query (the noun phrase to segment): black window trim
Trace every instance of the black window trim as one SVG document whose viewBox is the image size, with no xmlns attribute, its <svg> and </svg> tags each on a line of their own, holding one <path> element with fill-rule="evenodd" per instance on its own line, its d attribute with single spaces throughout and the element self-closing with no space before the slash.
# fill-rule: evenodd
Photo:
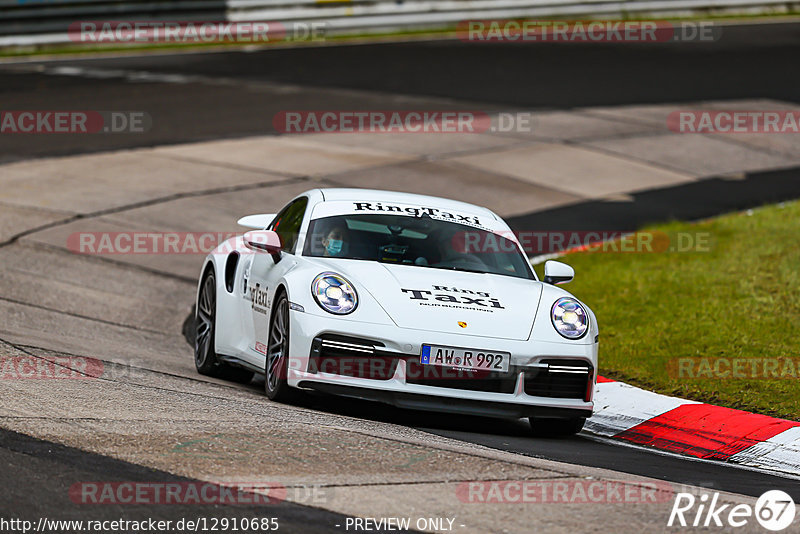
<svg viewBox="0 0 800 534">
<path fill-rule="evenodd" d="M 291 201 L 281 209 L 271 222 L 267 228 L 267 230 L 274 231 L 274 226 L 276 222 L 281 220 L 281 219 L 293 206 L 299 202 L 305 202 L 305 206 L 303 212 L 294 242 L 291 250 L 285 249 L 281 251 L 294 255 L 300 240 L 299 235 L 302 229 L 303 223 L 307 214 L 310 200 L 308 196 L 301 196 Z"/>
</svg>

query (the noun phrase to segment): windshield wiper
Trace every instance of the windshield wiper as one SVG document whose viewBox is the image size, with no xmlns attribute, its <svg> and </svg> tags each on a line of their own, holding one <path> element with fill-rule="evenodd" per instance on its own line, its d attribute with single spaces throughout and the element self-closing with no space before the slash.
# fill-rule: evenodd
<svg viewBox="0 0 800 534">
<path fill-rule="evenodd" d="M 465 267 L 453 266 L 427 265 L 422 265 L 411 262 L 394 261 L 376 258 L 372 260 L 382 264 L 395 265 L 410 266 L 430 268 L 466 272 L 480 274 L 499 274 L 490 271 L 471 269 Z"/>
<path fill-rule="evenodd" d="M 394 265 L 411 266 L 429 268 L 467 272 L 481 274 L 494 274 L 492 272 L 453 266 L 422 265 L 411 262 L 402 262 L 386 260 L 379 258 L 372 260 L 383 264 Z"/>
<path fill-rule="evenodd" d="M 467 272 L 471 273 L 484 274 L 492 274 L 491 272 L 483 270 L 471 269 L 465 267 L 451 266 L 446 266 L 429 265 L 425 266 L 437 269 L 449 270 Z"/>
</svg>

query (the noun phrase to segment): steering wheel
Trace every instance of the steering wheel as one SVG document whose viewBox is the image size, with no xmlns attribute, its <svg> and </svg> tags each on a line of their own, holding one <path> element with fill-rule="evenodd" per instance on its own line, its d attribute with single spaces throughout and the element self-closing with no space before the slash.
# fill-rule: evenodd
<svg viewBox="0 0 800 534">
<path fill-rule="evenodd" d="M 468 266 L 472 265 L 473 266 L 486 267 L 486 265 L 478 256 L 471 254 L 465 254 L 444 258 L 434 265 L 438 266 L 451 267 Z"/>
</svg>

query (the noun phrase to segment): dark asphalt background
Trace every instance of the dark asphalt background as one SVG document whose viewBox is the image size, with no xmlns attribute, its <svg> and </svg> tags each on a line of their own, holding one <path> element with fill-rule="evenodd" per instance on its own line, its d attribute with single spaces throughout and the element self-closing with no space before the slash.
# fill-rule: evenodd
<svg viewBox="0 0 800 534">
<path fill-rule="evenodd" d="M 482 109 L 486 111 L 525 109 L 558 109 L 629 104 L 753 98 L 768 98 L 800 102 L 800 71 L 796 68 L 800 50 L 800 24 L 780 23 L 723 27 L 719 42 L 566 44 L 473 43 L 457 41 L 436 41 L 203 53 L 57 61 L 53 63 L 0 65 L 0 108 L 23 110 L 49 109 L 142 110 L 154 117 L 154 128 L 146 134 L 81 136 L 57 134 L 44 136 L 9 135 L 0 137 L 0 162 L 33 157 L 273 133 L 272 116 L 281 111 L 296 109 L 407 109 L 410 104 L 394 95 L 411 95 L 430 99 L 414 102 L 414 109 Z M 166 83 L 124 80 L 125 71 L 202 76 L 207 82 Z M 93 78 L 32 73 L 23 70 L 38 66 L 51 69 L 55 66 L 105 70 L 103 77 Z M 269 83 L 297 84 L 295 92 Z M 373 94 L 350 94 L 343 90 L 366 90 Z"/>
<path fill-rule="evenodd" d="M 214 518 L 243 519 L 278 518 L 279 532 L 318 533 L 343 531 L 346 516 L 284 501 L 267 504 L 214 505 L 208 504 L 77 504 L 70 499 L 70 486 L 85 482 L 137 482 L 149 484 L 190 483 L 197 481 L 58 444 L 40 440 L 0 428 L 0 517 L 7 519 L 19 519 L 33 522 L 35 527 L 40 517 L 55 520 L 84 520 L 99 521 L 124 519 L 130 521 L 171 520 L 173 525 L 182 518 L 193 521 Z M 68 530 L 47 530 L 47 532 L 73 532 Z"/>
<path fill-rule="evenodd" d="M 389 406 L 358 401 L 310 395 L 302 401 L 303 405 L 321 411 L 371 419 L 415 427 L 434 434 L 533 457 L 607 469 L 665 480 L 675 484 L 675 491 L 679 491 L 682 484 L 704 487 L 712 491 L 727 491 L 756 497 L 771 489 L 782 489 L 800 503 L 800 481 L 743 469 L 716 462 L 692 461 L 676 456 L 656 453 L 645 449 L 609 444 L 582 435 L 566 438 L 540 438 L 532 436 L 529 424 L 524 420 L 507 420 L 402 410 Z"/>
<path fill-rule="evenodd" d="M 272 115 L 286 109 L 402 109 L 408 102 L 397 94 L 426 98 L 413 104 L 416 109 L 462 109 L 478 105 L 486 111 L 525 109 L 563 109 L 605 105 L 755 98 L 770 98 L 800 103 L 800 24 L 770 24 L 723 28 L 722 39 L 716 43 L 565 45 L 474 44 L 450 41 L 184 54 L 0 65 L 0 109 L 47 109 L 144 110 L 158 120 L 148 134 L 87 136 L 0 136 L 0 161 L 272 133 Z M 366 403 L 311 397 L 303 401 L 315 409 L 415 426 L 436 434 L 532 456 L 604 468 L 756 496 L 768 489 L 783 489 L 800 501 L 800 482 L 712 463 L 699 463 L 646 451 L 600 443 L 581 436 L 559 440 L 534 438 L 522 422 L 408 412 Z M 800 172 L 796 169 L 748 174 L 742 182 L 715 179 L 635 194 L 633 203 L 592 202 L 512 218 L 511 226 L 543 229 L 566 208 L 570 218 L 558 217 L 558 229 L 591 216 L 595 228 L 634 228 L 644 223 L 668 219 L 694 219 L 784 199 L 800 197 Z M 155 475 L 151 470 L 0 430 L 0 484 L 6 493 L 0 501 L 2 515 L 81 517 L 87 512 L 65 499 L 66 489 L 75 480 L 100 479 L 142 480 Z M 287 504 L 279 509 L 287 530 L 313 531 L 338 519 L 337 515 Z M 49 68 L 69 66 L 106 71 L 105 77 L 68 76 L 31 72 L 31 68 Z M 178 83 L 126 80 L 130 71 L 197 76 Z M 91 516 L 116 518 L 121 511 L 97 506 Z M 175 518 L 177 509 L 171 506 L 164 517 Z M 271 82 L 298 85 L 292 91 Z M 176 478 L 165 473 L 155 473 L 162 479 Z M 264 512 L 237 508 L 239 513 Z M 148 506 L 147 515 L 159 514 Z M 371 91 L 367 95 L 346 90 Z"/>
</svg>

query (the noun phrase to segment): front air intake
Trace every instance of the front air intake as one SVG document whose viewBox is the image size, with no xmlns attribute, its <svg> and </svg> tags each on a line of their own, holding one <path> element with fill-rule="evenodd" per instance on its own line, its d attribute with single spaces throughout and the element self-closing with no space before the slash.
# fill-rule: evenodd
<svg viewBox="0 0 800 534">
<path fill-rule="evenodd" d="M 588 401 L 591 395 L 591 384 L 594 370 L 589 362 L 582 360 L 565 360 L 552 359 L 540 361 L 541 368 L 525 371 L 524 391 L 528 395 L 541 397 L 582 399 Z"/>
<path fill-rule="evenodd" d="M 316 374 L 322 373 L 375 380 L 388 380 L 393 377 L 399 360 L 398 356 L 382 350 L 384 346 L 382 343 L 364 339 L 331 334 L 325 334 L 315 338 L 312 343 L 308 368 L 308 372 Z"/>
</svg>

